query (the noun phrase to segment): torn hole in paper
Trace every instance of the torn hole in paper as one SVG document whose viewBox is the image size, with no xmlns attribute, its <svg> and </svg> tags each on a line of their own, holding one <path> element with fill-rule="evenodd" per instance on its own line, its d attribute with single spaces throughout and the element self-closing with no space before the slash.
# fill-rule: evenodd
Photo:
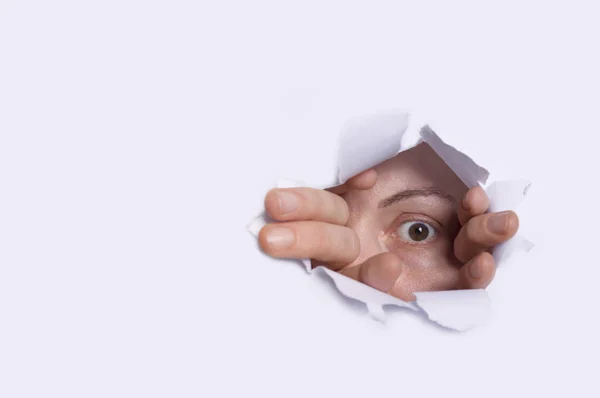
<svg viewBox="0 0 600 398">
<path fill-rule="evenodd" d="M 404 112 L 392 111 L 352 120 L 345 125 L 340 143 L 337 178 L 329 186 L 337 186 L 366 170 L 376 168 L 378 183 L 370 190 L 351 190 L 341 194 L 350 209 L 350 218 L 347 224 L 360 238 L 360 252 L 355 261 L 342 269 L 334 270 L 306 259 L 301 261 L 308 272 L 323 273 L 332 279 L 337 289 L 345 296 L 365 303 L 372 318 L 385 321 L 384 305 L 404 307 L 423 312 L 431 320 L 445 327 L 457 330 L 467 330 L 486 322 L 490 313 L 490 301 L 485 290 L 481 288 L 464 289 L 464 279 L 469 279 L 465 266 L 453 253 L 453 246 L 461 228 L 455 211 L 459 202 L 469 189 L 480 186 L 485 189 L 489 202 L 488 212 L 513 211 L 524 198 L 531 184 L 526 181 L 497 181 L 488 183 L 489 173 L 466 155 L 444 142 L 430 125 Z M 496 246 L 493 251 L 493 259 L 498 266 L 517 250 L 529 251 L 533 246 L 531 242 L 518 235 Z M 255 236 L 269 220 L 264 213 L 250 224 L 249 229 Z M 279 181 L 278 188 L 300 186 L 292 181 Z"/>
</svg>

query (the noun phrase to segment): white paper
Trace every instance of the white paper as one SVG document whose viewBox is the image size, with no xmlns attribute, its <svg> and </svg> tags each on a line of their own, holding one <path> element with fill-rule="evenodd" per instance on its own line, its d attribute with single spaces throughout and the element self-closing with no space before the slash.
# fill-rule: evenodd
<svg viewBox="0 0 600 398">
<path fill-rule="evenodd" d="M 453 147 L 443 142 L 439 136 L 432 130 L 430 126 L 426 125 L 420 129 L 421 140 L 431 146 L 434 150 L 464 183 L 468 188 L 472 188 L 478 185 L 484 184 L 487 180 L 489 176 L 489 172 L 484 168 L 479 166 L 467 156 Z"/>
<path fill-rule="evenodd" d="M 524 200 L 527 193 L 532 184 L 528 181 L 524 180 L 518 180 L 514 181 L 499 181 L 491 183 L 485 190 L 490 201 L 490 206 L 487 212 L 498 212 L 510 210 L 515 211 L 520 203 Z M 518 234 L 507 241 L 500 244 L 495 247 L 492 254 L 498 267 L 504 262 L 514 253 L 518 251 L 529 252 L 534 246 L 532 242 Z"/>
<path fill-rule="evenodd" d="M 339 183 L 344 183 L 350 178 L 395 156 L 400 150 L 403 135 L 409 124 L 409 114 L 402 112 L 393 111 L 354 119 L 346 123 L 340 142 L 338 163 L 339 167 L 338 179 Z"/>
<path fill-rule="evenodd" d="M 395 156 L 400 152 L 409 149 L 422 142 L 429 144 L 434 150 L 469 188 L 479 185 L 485 188 L 490 200 L 490 211 L 516 210 L 517 205 L 522 202 L 531 184 L 527 181 L 511 181 L 489 182 L 489 172 L 457 149 L 444 142 L 433 129 L 422 118 L 414 117 L 402 111 L 391 111 L 352 120 L 344 126 L 340 143 L 337 183 L 342 183 L 354 176 Z M 406 302 L 370 287 L 353 279 L 321 266 L 312 270 L 309 258 L 301 260 L 308 273 L 323 273 L 332 279 L 337 289 L 345 296 L 365 303 L 371 316 L 380 321 L 385 321 L 384 305 L 404 307 L 417 311 L 423 311 L 430 320 L 444 327 L 460 331 L 464 331 L 485 323 L 491 314 L 491 302 L 485 289 L 420 292 L 415 292 L 416 302 Z M 497 266 L 501 265 L 511 254 L 518 250 L 529 251 L 534 245 L 522 236 L 516 236 L 496 247 L 493 253 Z M 265 223 L 270 222 L 264 212 L 249 224 L 249 230 L 256 236 Z M 277 187 L 312 186 L 291 181 L 279 181 Z"/>
<path fill-rule="evenodd" d="M 458 290 L 435 292 L 421 292 L 415 293 L 416 299 L 416 305 L 427 315 L 429 320 L 433 321 L 444 327 L 461 331 L 465 331 L 484 324 L 489 318 L 491 314 L 491 301 L 484 289 L 474 289 L 470 290 Z"/>
</svg>

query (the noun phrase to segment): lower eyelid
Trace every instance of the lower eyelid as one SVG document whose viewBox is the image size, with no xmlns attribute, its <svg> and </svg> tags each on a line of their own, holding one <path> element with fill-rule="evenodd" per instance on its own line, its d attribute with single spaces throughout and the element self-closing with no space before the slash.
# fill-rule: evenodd
<svg viewBox="0 0 600 398">
<path fill-rule="evenodd" d="M 439 241 L 439 237 L 437 236 L 432 239 L 427 241 L 419 242 L 412 242 L 402 239 L 394 239 L 387 242 L 388 251 L 390 248 L 398 250 L 412 248 L 419 248 L 425 249 L 431 245 L 435 244 Z"/>
</svg>

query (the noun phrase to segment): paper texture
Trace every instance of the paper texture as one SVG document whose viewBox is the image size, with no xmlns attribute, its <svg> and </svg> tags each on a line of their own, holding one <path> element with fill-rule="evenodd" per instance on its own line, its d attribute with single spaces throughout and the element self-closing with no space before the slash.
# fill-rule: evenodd
<svg viewBox="0 0 600 398">
<path fill-rule="evenodd" d="M 507 181 L 489 182 L 489 172 L 457 149 L 445 143 L 431 127 L 425 123 L 422 118 L 414 117 L 402 111 L 393 111 L 352 120 L 345 125 L 341 136 L 338 164 L 338 183 L 342 183 L 356 175 L 395 156 L 400 152 L 408 149 L 422 142 L 427 142 L 469 188 L 479 185 L 485 188 L 490 200 L 490 212 L 509 210 L 515 211 L 524 198 L 531 184 L 527 181 Z M 380 321 L 385 321 L 384 305 L 390 305 L 424 312 L 430 320 L 444 327 L 460 331 L 464 331 L 485 323 L 491 312 L 491 302 L 486 291 L 482 289 L 427 292 L 415 292 L 416 301 L 406 302 L 321 266 L 312 270 L 310 260 L 305 258 L 302 262 L 308 272 L 324 273 L 332 279 L 337 289 L 344 295 L 365 303 L 371 316 Z M 517 235 L 494 249 L 493 255 L 498 267 L 512 254 L 518 250 L 529 251 L 534 245 L 526 239 Z M 263 211 L 247 228 L 256 236 L 262 227 L 269 221 Z M 278 182 L 277 187 L 312 186 L 285 180 Z M 418 134 L 406 134 L 409 130 Z"/>
<path fill-rule="evenodd" d="M 340 142 L 340 149 L 338 161 L 339 170 L 338 177 L 338 182 L 343 183 L 353 176 L 395 156 L 400 151 L 403 134 L 408 129 L 409 114 L 401 112 L 388 112 L 355 119 L 346 123 Z"/>
<path fill-rule="evenodd" d="M 491 315 L 491 302 L 485 289 L 473 289 L 471 290 L 459 290 L 435 292 L 421 292 L 415 293 L 417 306 L 426 313 L 429 319 L 447 328 L 461 331 L 465 331 L 481 325 L 487 321 Z"/>
<path fill-rule="evenodd" d="M 490 201 L 490 205 L 489 212 L 497 212 L 509 210 L 515 211 L 520 203 L 524 200 L 531 183 L 524 180 L 516 181 L 499 181 L 491 183 L 485 190 Z M 495 261 L 498 266 L 507 260 L 512 253 L 519 251 L 529 252 L 534 246 L 532 242 L 517 234 L 517 235 L 505 242 L 498 245 L 494 248 L 493 255 Z"/>
</svg>

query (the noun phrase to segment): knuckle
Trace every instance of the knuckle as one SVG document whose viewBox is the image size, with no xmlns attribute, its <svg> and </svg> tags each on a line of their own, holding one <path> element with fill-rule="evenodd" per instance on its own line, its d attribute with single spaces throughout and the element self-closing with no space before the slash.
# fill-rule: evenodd
<svg viewBox="0 0 600 398">
<path fill-rule="evenodd" d="M 345 202 L 341 197 L 332 194 L 328 192 L 322 192 L 325 194 L 320 197 L 319 207 L 324 210 L 321 210 L 327 212 L 327 219 L 335 223 L 345 223 L 347 210 Z"/>
<path fill-rule="evenodd" d="M 311 218 L 319 218 L 319 213 L 325 208 L 323 205 L 324 200 L 323 199 L 324 191 L 311 191 L 307 198 L 305 205 L 307 212 Z"/>
<path fill-rule="evenodd" d="M 299 198 L 299 210 L 303 216 L 304 219 L 309 220 L 314 220 L 319 218 L 320 209 L 322 208 L 322 200 L 320 191 L 309 188 L 304 188 L 297 191 Z"/>
<path fill-rule="evenodd" d="M 327 235 L 325 231 L 324 225 L 318 224 L 315 223 L 314 228 L 310 232 L 310 238 L 305 240 L 310 242 L 310 245 L 313 250 L 312 251 L 316 254 L 321 255 L 326 254 L 328 248 Z"/>
<path fill-rule="evenodd" d="M 309 219 L 321 220 L 326 222 L 330 222 L 338 224 L 344 224 L 348 218 L 349 211 L 345 201 L 340 197 L 327 191 L 319 190 L 315 190 L 306 195 L 305 206 L 305 213 Z"/>
</svg>

